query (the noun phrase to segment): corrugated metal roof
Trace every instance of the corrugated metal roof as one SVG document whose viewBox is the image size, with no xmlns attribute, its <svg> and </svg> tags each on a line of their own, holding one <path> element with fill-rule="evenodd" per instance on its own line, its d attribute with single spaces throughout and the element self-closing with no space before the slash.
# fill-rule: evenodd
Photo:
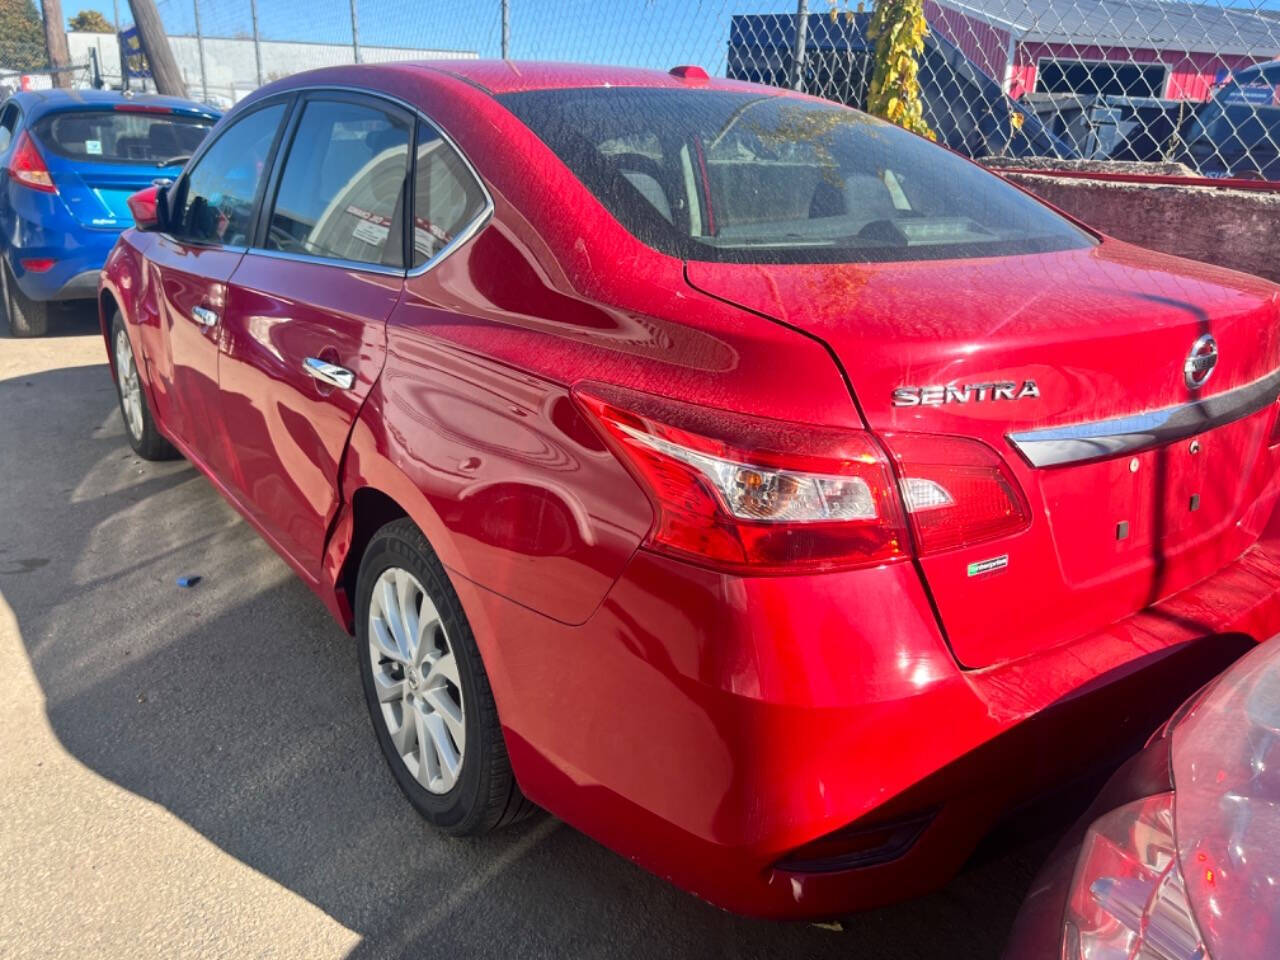
<svg viewBox="0 0 1280 960">
<path fill-rule="evenodd" d="M 1089 45 L 1215 53 L 1238 56 L 1274 57 L 1280 54 L 1280 20 L 1276 12 L 1159 0 L 937 0 L 942 5 L 1010 31 L 1016 41 L 1064 43 L 1081 47 Z"/>
</svg>

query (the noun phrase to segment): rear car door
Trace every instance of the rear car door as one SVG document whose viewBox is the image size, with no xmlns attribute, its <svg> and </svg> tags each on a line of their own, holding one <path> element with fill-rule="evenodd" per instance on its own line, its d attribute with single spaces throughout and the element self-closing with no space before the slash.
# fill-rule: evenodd
<svg viewBox="0 0 1280 960">
<path fill-rule="evenodd" d="M 218 361 L 227 283 L 247 248 L 273 153 L 290 103 L 277 100 L 243 115 L 223 130 L 170 191 L 170 231 L 160 235 L 148 251 L 148 281 L 154 285 L 154 296 L 147 299 L 156 304 L 162 348 L 147 359 L 153 366 L 157 411 L 168 431 L 211 471 L 224 477 L 228 461 L 223 417 L 218 412 Z"/>
<path fill-rule="evenodd" d="M 231 483 L 244 506 L 296 566 L 314 576 L 319 570 L 325 535 L 339 502 L 338 467 L 353 422 L 382 368 L 385 351 L 385 321 L 402 294 L 407 236 L 405 209 L 413 119 L 403 108 L 370 96 L 333 92 L 312 92 L 300 99 L 271 183 L 256 241 L 237 267 L 228 292 L 223 328 L 219 405 L 233 452 Z"/>
</svg>

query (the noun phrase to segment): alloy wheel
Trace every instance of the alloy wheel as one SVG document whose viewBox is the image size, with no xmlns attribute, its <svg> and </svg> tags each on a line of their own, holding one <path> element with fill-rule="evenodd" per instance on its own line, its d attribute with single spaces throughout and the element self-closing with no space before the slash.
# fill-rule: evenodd
<svg viewBox="0 0 1280 960">
<path fill-rule="evenodd" d="M 123 329 L 119 329 L 116 334 L 115 351 L 116 368 L 122 408 L 127 428 L 135 441 L 141 441 L 144 426 L 141 388 L 134 357 L 128 337 Z"/>
<path fill-rule="evenodd" d="M 403 568 L 390 567 L 381 574 L 373 588 L 369 616 L 369 652 L 381 718 L 399 756 L 416 781 L 433 794 L 446 794 L 457 782 L 465 755 L 465 719 L 463 695 L 454 653 L 436 607 L 417 578 Z"/>
</svg>

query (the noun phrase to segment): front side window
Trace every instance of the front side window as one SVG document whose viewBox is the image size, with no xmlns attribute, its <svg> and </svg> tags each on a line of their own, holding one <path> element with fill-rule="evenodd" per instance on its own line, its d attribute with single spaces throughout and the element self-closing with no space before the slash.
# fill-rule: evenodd
<svg viewBox="0 0 1280 960">
<path fill-rule="evenodd" d="M 735 91 L 606 88 L 522 92 L 497 98 L 538 135 L 633 235 L 662 252 L 685 259 L 752 263 L 855 262 L 977 257 L 1042 252 L 1089 246 L 1093 238 L 1027 195 L 971 163 L 897 127 L 837 104 Z"/>
<path fill-rule="evenodd" d="M 405 118 L 370 105 L 345 101 L 312 100 L 306 105 L 285 161 L 265 243 L 266 249 L 396 267 L 403 266 L 403 197 L 408 168 L 410 126 Z"/>
<path fill-rule="evenodd" d="M 34 124 L 34 133 L 41 143 L 56 155 L 83 162 L 121 163 L 163 166 L 175 158 L 191 156 L 213 126 L 213 121 L 207 118 L 122 110 L 95 110 L 91 111 L 62 111 L 46 115 Z"/>
<path fill-rule="evenodd" d="M 420 266 L 435 256 L 479 215 L 486 205 L 486 199 L 479 184 L 462 159 L 432 126 L 420 121 L 418 130 L 414 190 L 414 266 Z"/>
<path fill-rule="evenodd" d="M 253 208 L 277 130 L 285 112 L 284 104 L 273 104 L 255 111 L 236 121 L 222 133 L 198 161 L 180 186 L 180 194 L 172 214 L 176 225 L 173 232 L 182 239 L 198 243 L 237 245 L 247 245 L 253 217 Z"/>
</svg>

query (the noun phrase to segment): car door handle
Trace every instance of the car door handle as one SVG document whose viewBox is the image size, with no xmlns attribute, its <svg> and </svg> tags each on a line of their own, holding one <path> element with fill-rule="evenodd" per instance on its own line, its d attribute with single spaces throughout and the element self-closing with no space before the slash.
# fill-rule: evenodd
<svg viewBox="0 0 1280 960">
<path fill-rule="evenodd" d="M 316 380 L 347 391 L 353 386 L 355 379 L 355 374 L 349 369 L 312 357 L 306 357 L 303 363 L 303 368 L 306 373 Z"/>
<path fill-rule="evenodd" d="M 211 309 L 201 306 L 194 306 L 191 311 L 193 319 L 200 325 L 205 328 L 210 328 L 214 326 L 218 323 L 219 317 L 217 313 Z"/>
</svg>

